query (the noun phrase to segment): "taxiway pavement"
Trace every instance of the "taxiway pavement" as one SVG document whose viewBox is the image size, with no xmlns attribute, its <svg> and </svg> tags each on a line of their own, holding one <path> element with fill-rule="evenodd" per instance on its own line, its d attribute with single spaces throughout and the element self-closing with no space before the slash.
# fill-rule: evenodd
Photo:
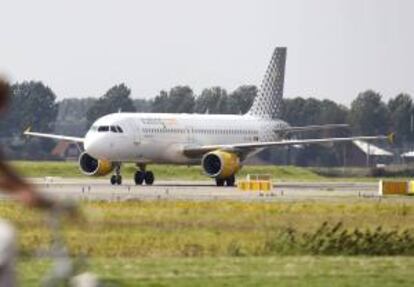
<svg viewBox="0 0 414 287">
<path fill-rule="evenodd" d="M 250 192 L 242 191 L 234 187 L 216 187 L 212 181 L 158 181 L 152 186 L 137 186 L 127 182 L 120 186 L 113 186 L 109 184 L 107 179 L 77 179 L 51 178 L 31 179 L 41 191 L 60 198 L 76 200 L 97 200 L 116 201 L 139 200 L 190 200 L 203 201 L 226 200 L 259 202 L 280 201 L 350 201 L 373 200 L 384 200 L 378 195 L 378 182 L 274 182 L 272 191 L 266 192 Z M 386 200 L 414 201 L 414 197 L 396 196 Z"/>
</svg>

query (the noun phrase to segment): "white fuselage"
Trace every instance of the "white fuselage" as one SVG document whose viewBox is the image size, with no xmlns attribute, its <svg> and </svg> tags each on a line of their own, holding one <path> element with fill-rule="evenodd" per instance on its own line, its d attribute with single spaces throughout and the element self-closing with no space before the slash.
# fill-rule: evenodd
<svg viewBox="0 0 414 287">
<path fill-rule="evenodd" d="M 202 157 L 188 157 L 183 152 L 184 148 L 218 144 L 223 145 L 227 144 L 261 142 L 280 140 L 274 130 L 288 127 L 287 123 L 280 120 L 266 120 L 247 115 L 218 115 L 146 113 L 117 113 L 105 116 L 97 120 L 85 136 L 84 147 L 86 152 L 95 158 L 115 162 L 156 163 L 189 164 L 198 164 Z"/>
</svg>

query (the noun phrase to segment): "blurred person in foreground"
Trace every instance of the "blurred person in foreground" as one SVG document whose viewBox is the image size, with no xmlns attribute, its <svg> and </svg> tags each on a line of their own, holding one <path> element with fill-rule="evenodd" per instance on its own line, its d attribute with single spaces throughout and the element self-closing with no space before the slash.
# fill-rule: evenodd
<svg viewBox="0 0 414 287">
<path fill-rule="evenodd" d="M 0 191 L 8 194 L 28 207 L 32 207 L 46 209 L 50 209 L 55 205 L 53 201 L 43 196 L 35 190 L 34 186 L 21 177 L 8 163 L 6 163 L 0 147 Z M 16 233 L 13 227 L 7 221 L 0 219 L 0 287 L 12 287 L 16 286 L 15 269 L 16 252 L 17 248 L 16 240 Z M 0 116 L 4 114 L 10 99 L 10 87 L 7 81 L 0 78 Z"/>
</svg>

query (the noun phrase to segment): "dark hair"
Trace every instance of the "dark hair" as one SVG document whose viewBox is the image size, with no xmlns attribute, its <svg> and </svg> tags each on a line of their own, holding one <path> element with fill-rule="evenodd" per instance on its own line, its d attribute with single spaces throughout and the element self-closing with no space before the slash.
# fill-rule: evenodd
<svg viewBox="0 0 414 287">
<path fill-rule="evenodd" d="M 0 78 L 0 110 L 4 108 L 7 104 L 9 100 L 10 86 L 8 82 L 3 79 Z"/>
</svg>

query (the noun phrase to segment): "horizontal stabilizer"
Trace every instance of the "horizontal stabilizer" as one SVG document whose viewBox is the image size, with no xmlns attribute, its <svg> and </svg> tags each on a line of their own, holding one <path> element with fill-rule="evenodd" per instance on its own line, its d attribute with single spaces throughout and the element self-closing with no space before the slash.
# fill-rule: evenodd
<svg viewBox="0 0 414 287">
<path fill-rule="evenodd" d="M 381 148 L 373 144 L 358 140 L 353 141 L 353 143 L 363 152 L 367 155 L 378 156 L 393 156 L 393 154 L 392 153 Z"/>
</svg>

